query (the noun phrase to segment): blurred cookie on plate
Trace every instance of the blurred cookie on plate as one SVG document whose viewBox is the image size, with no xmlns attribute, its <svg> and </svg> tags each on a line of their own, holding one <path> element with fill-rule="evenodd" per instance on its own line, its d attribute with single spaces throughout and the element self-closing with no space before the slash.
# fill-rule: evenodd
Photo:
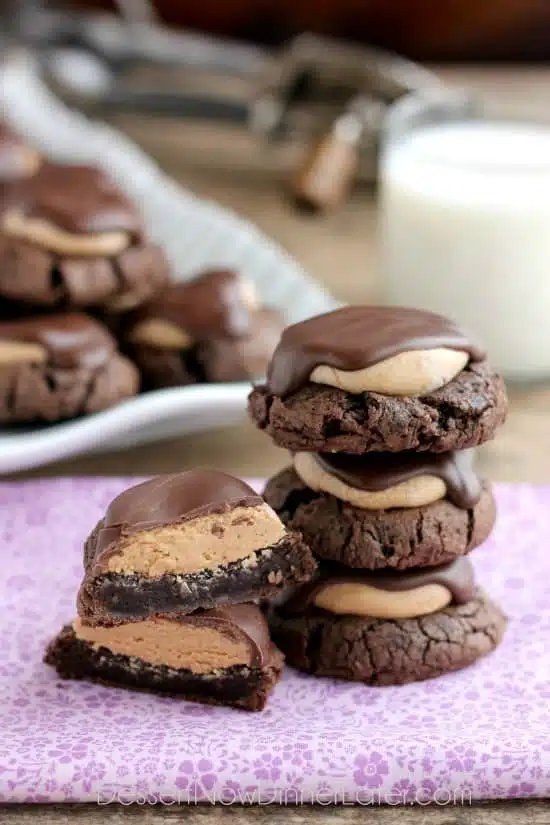
<svg viewBox="0 0 550 825">
<path fill-rule="evenodd" d="M 125 317 L 120 330 L 121 345 L 139 367 L 145 389 L 152 389 L 184 385 L 197 382 L 217 382 L 249 380 L 263 375 L 284 327 L 284 321 L 278 312 L 261 306 L 253 284 L 231 270 L 212 270 L 202 274 L 190 282 L 170 285 L 152 300 Z"/>
<path fill-rule="evenodd" d="M 128 310 L 150 298 L 168 282 L 168 267 L 162 251 L 147 239 L 138 209 L 111 180 L 99 170 L 91 167 L 58 165 L 46 162 L 30 177 L 13 181 L 3 190 L 0 226 L 0 298 L 24 302 L 30 306 L 65 309 L 100 307 L 116 311 Z"/>
<path fill-rule="evenodd" d="M 0 424 L 46 421 L 53 422 L 106 409 L 137 393 L 139 386 L 139 375 L 134 365 L 117 351 L 116 342 L 105 327 L 97 321 L 81 313 L 69 313 L 62 315 L 45 315 L 0 322 Z"/>
</svg>

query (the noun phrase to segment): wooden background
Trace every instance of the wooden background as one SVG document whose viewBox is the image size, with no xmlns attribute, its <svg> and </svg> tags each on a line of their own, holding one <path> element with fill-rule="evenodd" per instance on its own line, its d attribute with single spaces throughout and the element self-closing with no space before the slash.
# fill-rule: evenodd
<svg viewBox="0 0 550 825">
<path fill-rule="evenodd" d="M 398 51 L 421 60 L 444 60 L 547 59 L 550 55 L 550 3 L 546 0 L 155 0 L 155 6 L 167 21 L 198 29 L 267 42 L 279 42 L 305 30 L 365 41 Z M 84 0 L 86 5 L 107 8 L 114 6 L 111 0 Z"/>
</svg>

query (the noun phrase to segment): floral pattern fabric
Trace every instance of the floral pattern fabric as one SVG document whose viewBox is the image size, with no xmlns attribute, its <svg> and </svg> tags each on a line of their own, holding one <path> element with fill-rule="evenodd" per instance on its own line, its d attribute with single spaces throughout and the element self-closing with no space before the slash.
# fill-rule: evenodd
<svg viewBox="0 0 550 825">
<path fill-rule="evenodd" d="M 519 485 L 497 487 L 500 520 L 491 539 L 472 555 L 480 583 L 499 601 L 510 619 L 504 642 L 496 652 L 469 669 L 423 683 L 393 688 L 378 688 L 305 676 L 289 670 L 275 689 L 264 712 L 252 714 L 78 682 L 62 681 L 42 661 L 45 644 L 74 614 L 75 592 L 82 575 L 82 542 L 112 497 L 131 483 L 126 479 L 60 479 L 0 484 L 0 801 L 69 801 L 163 803 L 202 801 L 284 803 L 347 801 L 362 804 L 481 799 L 550 796 L 550 488 Z"/>
</svg>

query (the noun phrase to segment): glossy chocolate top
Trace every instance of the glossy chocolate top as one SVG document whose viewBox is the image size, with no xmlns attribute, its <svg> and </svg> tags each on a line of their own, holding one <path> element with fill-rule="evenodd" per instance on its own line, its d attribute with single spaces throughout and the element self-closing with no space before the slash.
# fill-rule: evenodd
<svg viewBox="0 0 550 825">
<path fill-rule="evenodd" d="M 25 176 L 29 173 L 29 152 L 33 151 L 27 146 L 24 140 L 15 134 L 5 124 L 0 124 L 0 182 L 9 182 Z"/>
<path fill-rule="evenodd" d="M 409 452 L 391 453 L 374 453 L 363 455 L 354 455 L 342 453 L 323 453 L 314 455 L 323 469 L 349 486 L 366 491 L 376 492 L 388 489 L 416 477 L 429 475 L 439 477 L 446 485 L 446 497 L 454 504 L 463 509 L 470 509 L 475 505 L 481 494 L 481 483 L 473 468 L 474 451 L 470 449 L 461 451 L 438 454 Z"/>
<path fill-rule="evenodd" d="M 286 615 L 299 615 L 307 612 L 309 608 L 313 607 L 316 594 L 331 584 L 350 583 L 367 585 L 390 592 L 402 592 L 437 583 L 448 589 L 452 596 L 454 604 L 465 604 L 473 598 L 475 587 L 473 567 L 467 557 L 460 557 L 447 564 L 410 570 L 368 572 L 361 570 L 353 570 L 337 565 L 326 564 L 321 566 L 315 579 L 293 590 L 287 602 L 278 605 L 278 609 Z"/>
<path fill-rule="evenodd" d="M 316 366 L 325 365 L 346 371 L 363 369 L 405 351 L 431 349 L 444 347 L 468 352 L 472 361 L 484 360 L 486 353 L 477 343 L 449 319 L 429 312 L 403 307 L 363 306 L 350 306 L 327 313 L 288 327 L 284 332 L 272 359 L 268 374 L 268 387 L 271 393 L 282 396 L 292 393 L 308 382 L 311 373 Z"/>
<path fill-rule="evenodd" d="M 251 320 L 251 312 L 244 299 L 241 279 L 237 273 L 229 270 L 217 270 L 206 272 L 190 282 L 171 285 L 152 301 L 131 314 L 131 326 L 152 318 L 161 318 L 180 328 L 196 340 L 215 338 L 238 338 L 244 336 L 249 332 Z"/>
<path fill-rule="evenodd" d="M 179 621 L 200 626 L 212 627 L 221 632 L 230 635 L 246 636 L 250 643 L 251 653 L 250 665 L 254 667 L 262 667 L 269 659 L 272 645 L 266 620 L 262 612 L 255 604 L 243 604 L 224 606 L 211 610 L 198 612 L 184 617 Z"/>
<path fill-rule="evenodd" d="M 221 471 L 205 469 L 198 469 L 175 474 L 159 476 L 130 488 L 113 500 L 107 509 L 103 523 L 99 531 L 94 555 L 94 559 L 107 547 L 124 535 L 130 534 L 170 524 L 179 523 L 239 506 L 257 506 L 263 503 L 262 498 L 256 494 L 252 488 L 241 480 Z"/>
<path fill-rule="evenodd" d="M 95 369 L 104 365 L 116 350 L 115 341 L 105 327 L 97 321 L 82 313 L 71 313 L 63 315 L 43 315 L 17 320 L 0 322 L 0 341 L 33 343 L 41 346 L 46 350 L 48 363 L 54 366 L 65 369 Z"/>
<path fill-rule="evenodd" d="M 66 231 L 77 234 L 124 231 L 136 238 L 142 236 L 143 228 L 141 218 L 135 206 L 113 182 L 99 170 L 92 167 L 61 165 L 46 163 L 30 178 L 13 183 L 6 195 L 6 206 L 22 212 L 25 216 L 44 220 Z"/>
</svg>

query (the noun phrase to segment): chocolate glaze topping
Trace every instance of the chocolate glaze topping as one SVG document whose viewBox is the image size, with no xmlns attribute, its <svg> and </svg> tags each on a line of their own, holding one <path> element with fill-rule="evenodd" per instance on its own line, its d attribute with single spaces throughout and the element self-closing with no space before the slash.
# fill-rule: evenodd
<svg viewBox="0 0 550 825">
<path fill-rule="evenodd" d="M 268 661 L 272 645 L 266 620 L 260 609 L 256 605 L 248 603 L 239 605 L 223 606 L 209 611 L 200 611 L 178 619 L 183 623 L 212 628 L 230 636 L 245 637 L 250 644 L 250 667 L 261 667 Z"/>
<path fill-rule="evenodd" d="M 350 371 L 366 368 L 404 351 L 433 349 L 442 347 L 466 351 L 473 361 L 484 360 L 486 353 L 476 342 L 447 318 L 428 312 L 404 307 L 350 306 L 327 313 L 288 327 L 284 332 L 272 359 L 268 374 L 268 388 L 274 395 L 285 396 L 295 391 L 309 381 L 309 377 L 314 368 L 320 365 L 327 365 L 341 370 Z"/>
<path fill-rule="evenodd" d="M 452 595 L 454 604 L 465 604 L 473 598 L 475 586 L 473 568 L 470 561 L 465 557 L 460 557 L 447 564 L 433 567 L 419 568 L 407 571 L 388 571 L 372 572 L 349 569 L 339 565 L 326 564 L 321 567 L 313 580 L 293 590 L 288 600 L 282 604 L 278 604 L 277 609 L 286 615 L 299 615 L 305 613 L 314 606 L 315 596 L 322 590 L 332 584 L 348 583 L 363 584 L 391 592 L 403 592 L 431 584 L 439 584 L 448 589 Z"/>
<path fill-rule="evenodd" d="M 12 132 L 4 125 L 0 125 L 0 182 L 7 182 L 15 180 L 22 176 L 26 175 L 28 171 L 27 166 L 29 150 L 23 140 Z"/>
<path fill-rule="evenodd" d="M 85 166 L 65 166 L 48 163 L 42 165 L 36 174 L 27 179 L 18 181 L 12 185 L 6 195 L 6 207 L 19 210 L 28 218 L 39 218 L 74 234 L 119 231 L 127 232 L 135 238 L 141 237 L 143 230 L 141 218 L 134 205 L 110 179 L 97 169 Z"/>
<path fill-rule="evenodd" d="M 170 524 L 179 523 L 218 512 L 223 512 L 238 506 L 260 506 L 264 501 L 246 483 L 230 475 L 216 470 L 198 469 L 176 474 L 159 476 L 126 490 L 111 502 L 107 510 L 102 527 L 99 531 L 94 555 L 90 562 L 95 561 L 100 553 L 123 536 Z"/>
<path fill-rule="evenodd" d="M 152 301 L 132 313 L 130 321 L 130 329 L 137 323 L 153 318 L 161 318 L 179 327 L 196 340 L 215 338 L 237 338 L 245 336 L 251 327 L 250 311 L 244 302 L 241 289 L 241 281 L 237 273 L 227 270 L 208 271 L 190 282 L 171 285 Z"/>
<path fill-rule="evenodd" d="M 46 350 L 49 364 L 65 369 L 95 369 L 104 365 L 116 350 L 115 341 L 103 325 L 82 313 L 70 313 L 65 315 L 44 315 L 12 321 L 0 322 L 0 341 L 21 342 L 38 344 Z"/>
<path fill-rule="evenodd" d="M 454 504 L 463 509 L 470 509 L 476 504 L 481 494 L 481 483 L 473 468 L 474 451 L 470 449 L 461 451 L 437 454 L 411 452 L 389 453 L 373 453 L 365 455 L 354 455 L 342 453 L 326 453 L 316 454 L 316 459 L 323 469 L 349 486 L 366 491 L 376 492 L 388 489 L 415 477 L 428 475 L 440 478 L 446 485 L 446 497 Z"/>
</svg>

